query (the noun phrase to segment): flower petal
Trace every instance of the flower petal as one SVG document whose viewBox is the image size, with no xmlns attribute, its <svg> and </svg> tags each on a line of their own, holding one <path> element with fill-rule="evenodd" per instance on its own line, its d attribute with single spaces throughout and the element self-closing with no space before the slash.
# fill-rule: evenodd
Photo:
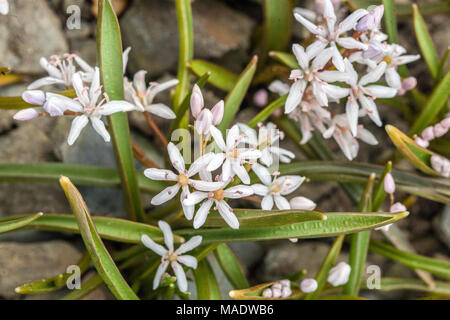
<svg viewBox="0 0 450 320">
<path fill-rule="evenodd" d="M 193 225 L 194 229 L 198 229 L 199 228 L 204 224 L 212 206 L 214 201 L 212 199 L 208 199 L 210 200 L 205 201 L 200 207 L 195 216 L 194 219 Z"/>
<path fill-rule="evenodd" d="M 234 214 L 232 209 L 226 202 L 222 200 L 223 201 L 216 201 L 216 204 L 219 212 L 222 217 L 229 226 L 234 229 L 238 229 L 239 227 L 239 222 L 235 215 Z"/>
<path fill-rule="evenodd" d="M 202 236 L 194 236 L 186 242 L 180 245 L 178 249 L 175 250 L 175 253 L 178 255 L 185 253 L 194 249 L 200 245 L 202 241 Z"/>
<path fill-rule="evenodd" d="M 44 77 L 33 82 L 29 85 L 28 85 L 27 89 L 30 90 L 36 89 L 47 85 L 60 84 L 65 84 L 65 82 L 63 80 L 52 77 Z"/>
<path fill-rule="evenodd" d="M 191 268 L 196 269 L 198 263 L 196 258 L 190 255 L 182 255 L 177 257 L 177 261 Z"/>
<path fill-rule="evenodd" d="M 161 256 L 167 254 L 168 250 L 161 245 L 155 242 L 148 236 L 144 234 L 144 235 L 141 236 L 141 241 L 143 244 L 143 245 L 156 253 Z"/>
<path fill-rule="evenodd" d="M 115 100 L 106 103 L 98 110 L 96 110 L 97 113 L 103 115 L 110 115 L 119 112 L 126 112 L 131 111 L 136 109 L 135 105 L 132 104 L 124 100 Z"/>
<path fill-rule="evenodd" d="M 180 186 L 177 182 L 177 184 L 168 187 L 152 198 L 151 203 L 153 205 L 159 205 L 168 201 L 174 197 L 178 192 L 180 188 Z"/>
<path fill-rule="evenodd" d="M 261 206 L 263 210 L 271 210 L 273 207 L 274 201 L 272 195 L 266 195 L 268 196 L 264 196 L 263 200 L 262 198 Z"/>
<path fill-rule="evenodd" d="M 250 178 L 247 171 L 244 166 L 239 163 L 241 162 L 236 161 L 232 161 L 231 164 L 232 170 L 239 178 L 244 184 L 249 184 L 250 182 Z"/>
<path fill-rule="evenodd" d="M 255 163 L 252 165 L 252 169 L 253 171 L 261 181 L 262 182 L 266 185 L 268 185 L 270 184 L 272 180 L 269 170 L 265 167 L 257 163 Z"/>
<path fill-rule="evenodd" d="M 309 59 L 305 52 L 304 47 L 298 44 L 293 44 L 292 49 L 293 52 L 296 58 L 298 63 L 303 70 L 304 70 L 308 69 L 309 65 Z"/>
<path fill-rule="evenodd" d="M 210 191 L 214 191 L 219 189 L 223 187 L 224 183 L 222 182 L 216 182 L 197 180 L 189 180 L 189 185 L 195 189 L 201 191 L 209 192 Z"/>
<path fill-rule="evenodd" d="M 316 206 L 316 205 L 314 202 L 307 198 L 299 196 L 292 199 L 289 202 L 292 209 L 299 210 L 314 210 Z"/>
<path fill-rule="evenodd" d="M 75 117 L 72 123 L 70 131 L 68 138 L 68 144 L 71 146 L 76 141 L 80 134 L 82 129 L 88 124 L 89 120 L 87 116 L 83 115 Z"/>
<path fill-rule="evenodd" d="M 236 199 L 249 196 L 253 194 L 254 192 L 253 188 L 249 186 L 242 185 L 238 185 L 238 186 L 231 187 L 225 190 L 224 191 L 224 197 L 232 199 Z"/>
<path fill-rule="evenodd" d="M 148 178 L 153 180 L 164 181 L 177 181 L 177 175 L 171 171 L 170 170 L 154 168 L 149 168 L 144 171 L 144 175 Z"/>
<path fill-rule="evenodd" d="M 196 191 L 191 193 L 183 200 L 183 204 L 190 206 L 199 203 L 205 199 L 208 198 L 208 194 L 209 193 L 205 192 Z"/>
<path fill-rule="evenodd" d="M 358 118 L 359 107 L 356 101 L 353 97 L 349 97 L 346 104 L 346 114 L 350 128 L 351 131 L 353 136 L 356 136 L 357 132 Z"/>
<path fill-rule="evenodd" d="M 159 228 L 162 230 L 164 237 L 164 241 L 166 245 L 166 247 L 170 250 L 168 251 L 173 251 L 174 248 L 173 243 L 173 234 L 170 226 L 167 222 L 163 221 L 159 221 L 158 224 Z"/>
<path fill-rule="evenodd" d="M 360 79 L 359 84 L 361 86 L 363 86 L 369 83 L 373 83 L 378 81 L 385 72 L 387 65 L 384 61 L 379 64 L 376 68 L 365 75 Z"/>
<path fill-rule="evenodd" d="M 390 67 L 386 69 L 385 73 L 385 77 L 387 84 L 391 87 L 396 89 L 400 89 L 401 87 L 401 81 L 400 76 L 394 67 Z"/>
<path fill-rule="evenodd" d="M 275 204 L 276 205 L 278 209 L 282 210 L 286 210 L 290 209 L 290 205 L 287 199 L 281 196 L 274 196 Z"/>
<path fill-rule="evenodd" d="M 369 85 L 371 86 L 363 87 L 362 89 L 364 93 L 375 98 L 391 98 L 395 97 L 397 93 L 397 89 L 391 88 L 391 87 L 376 85 Z"/>
<path fill-rule="evenodd" d="M 256 195 L 265 196 L 266 196 L 269 191 L 269 189 L 266 185 L 260 184 L 253 184 L 251 186 L 253 190 Z"/>
<path fill-rule="evenodd" d="M 105 125 L 103 121 L 98 117 L 90 117 L 91 122 L 94 129 L 104 140 L 105 142 L 109 142 L 110 140 L 110 135 L 108 131 L 105 127 Z"/>
<path fill-rule="evenodd" d="M 177 281 L 178 288 L 179 288 L 181 292 L 186 292 L 188 287 L 187 282 L 186 275 L 184 271 L 182 266 L 177 262 L 176 261 L 172 261 L 171 264 L 171 266 L 175 274 Z"/>
<path fill-rule="evenodd" d="M 294 176 L 284 176 L 277 178 L 277 182 L 281 185 L 280 195 L 285 195 L 289 194 L 293 192 L 298 188 L 299 188 L 306 178 L 305 177 L 293 175 Z"/>
<path fill-rule="evenodd" d="M 312 33 L 324 37 L 326 36 L 326 32 L 324 28 L 323 27 L 319 27 L 314 24 L 308 20 L 298 13 L 294 12 L 294 16 L 296 20 L 302 24 L 306 29 Z"/>
<path fill-rule="evenodd" d="M 157 289 L 160 283 L 162 275 L 166 270 L 168 266 L 168 262 L 167 261 L 163 261 L 159 266 L 155 274 L 155 276 L 153 282 L 153 290 Z"/>
<path fill-rule="evenodd" d="M 156 104 L 151 104 L 147 106 L 144 107 L 145 110 L 162 118 L 167 119 L 175 119 L 177 115 L 173 112 L 171 108 L 164 104 L 160 103 Z"/>
<path fill-rule="evenodd" d="M 296 81 L 291 85 L 285 106 L 285 113 L 288 114 L 295 110 L 302 100 L 305 88 L 306 88 L 306 81 L 305 81 L 301 79 Z"/>
<path fill-rule="evenodd" d="M 185 163 L 183 158 L 178 148 L 171 142 L 170 141 L 167 147 L 167 148 L 170 160 L 174 168 L 178 170 L 181 174 L 185 172 Z"/>
</svg>

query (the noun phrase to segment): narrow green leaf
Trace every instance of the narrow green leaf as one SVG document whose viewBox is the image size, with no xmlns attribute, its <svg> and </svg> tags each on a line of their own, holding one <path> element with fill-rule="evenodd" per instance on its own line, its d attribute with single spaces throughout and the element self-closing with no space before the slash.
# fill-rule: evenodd
<svg viewBox="0 0 450 320">
<path fill-rule="evenodd" d="M 34 215 L 27 216 L 21 217 L 14 216 L 10 217 L 13 219 L 7 221 L 1 222 L 1 219 L 0 222 L 0 234 L 12 231 L 18 229 L 22 228 L 31 223 L 42 216 L 44 214 L 41 212 Z"/>
<path fill-rule="evenodd" d="M 116 15 L 109 0 L 99 0 L 97 31 L 97 45 L 99 62 L 103 87 L 111 100 L 124 100 L 122 46 L 119 25 Z M 108 116 L 108 121 L 116 156 L 116 160 L 121 179 L 127 212 L 130 219 L 144 221 L 144 214 L 136 175 L 134 159 L 131 144 L 131 140 L 128 119 L 126 113 L 122 112 Z"/>
<path fill-rule="evenodd" d="M 198 77 L 202 77 L 205 73 L 210 72 L 211 74 L 207 82 L 220 89 L 228 92 L 232 90 L 238 80 L 239 76 L 236 74 L 222 67 L 208 61 L 200 60 L 192 60 L 189 64 L 189 69 Z"/>
<path fill-rule="evenodd" d="M 29 104 L 28 103 L 24 101 L 21 97 L 15 96 L 17 97 L 0 97 L 0 109 L 19 109 L 32 108 L 37 106 Z M 67 91 L 55 92 L 55 93 L 66 96 L 72 98 L 76 96 L 75 91 L 73 90 L 65 90 Z"/>
<path fill-rule="evenodd" d="M 417 119 L 413 125 L 410 131 L 410 135 L 417 134 L 421 133 L 425 128 L 434 122 L 438 120 L 437 117 L 441 111 L 446 105 L 446 102 L 450 93 L 450 71 L 447 71 L 445 75 L 439 83 L 434 89 L 431 96 L 428 100 L 425 106 Z"/>
<path fill-rule="evenodd" d="M 431 166 L 430 160 L 433 155 L 437 154 L 433 152 L 416 144 L 415 141 L 410 138 L 405 134 L 392 125 L 386 125 L 385 128 L 390 138 L 398 150 L 416 167 L 423 172 L 430 175 L 436 176 L 440 176 L 440 174 L 434 170 Z"/>
<path fill-rule="evenodd" d="M 197 230 L 193 229 L 187 229 L 177 230 L 177 234 L 183 236 L 188 236 L 201 235 L 203 238 L 203 243 L 219 242 L 252 241 L 278 239 L 301 238 L 299 239 L 327 237 L 356 232 L 375 228 L 395 222 L 407 216 L 409 212 L 389 213 L 345 213 L 337 212 L 335 213 L 324 213 L 328 219 L 294 223 L 280 226 L 260 227 L 242 227 L 236 230 L 230 228 L 202 229 Z"/>
<path fill-rule="evenodd" d="M 255 73 L 257 64 L 257 56 L 254 56 L 239 77 L 239 78 L 232 90 L 230 91 L 225 99 L 224 115 L 222 121 L 218 126 L 218 130 L 219 128 L 224 134 L 226 129 L 228 129 L 237 113 L 249 87 Z"/>
<path fill-rule="evenodd" d="M 60 289 L 66 285 L 68 278 L 74 274 L 70 273 L 63 273 L 57 276 L 45 279 L 31 283 L 20 286 L 15 289 L 15 292 L 21 294 L 39 294 L 43 293 L 50 292 Z M 91 260 L 89 254 L 85 253 L 81 258 L 77 265 L 80 269 L 80 274 L 82 274 L 89 268 Z"/>
<path fill-rule="evenodd" d="M 290 53 L 281 52 L 277 51 L 271 51 L 270 53 L 269 51 L 269 56 L 275 60 L 292 69 L 298 69 L 299 65 L 294 55 Z"/>
<path fill-rule="evenodd" d="M 194 275 L 197 289 L 197 298 L 200 300 L 221 300 L 220 290 L 216 279 L 213 271 L 210 265 L 206 259 L 202 259 L 198 264 L 197 268 L 193 270 Z"/>
<path fill-rule="evenodd" d="M 430 35 L 427 28 L 426 24 L 418 8 L 417 4 L 412 4 L 413 12 L 413 19 L 414 27 L 416 38 L 420 48 L 423 57 L 433 78 L 436 79 L 439 71 L 439 58 Z"/>
<path fill-rule="evenodd" d="M 388 34 L 390 43 L 397 43 L 398 35 L 397 28 L 396 13 L 395 4 L 395 0 L 382 0 L 382 2 L 384 6 L 384 18 L 386 33 Z"/>
<path fill-rule="evenodd" d="M 271 116 L 273 112 L 279 108 L 283 107 L 286 101 L 287 97 L 287 95 L 285 95 L 280 97 L 271 103 L 256 115 L 247 125 L 253 128 L 260 122 L 262 122 L 266 120 Z"/>
<path fill-rule="evenodd" d="M 100 275 L 96 274 L 93 276 L 88 280 L 84 282 L 81 289 L 79 290 L 73 290 L 69 293 L 63 297 L 62 296 L 61 300 L 80 300 L 99 287 L 104 283 L 102 278 Z"/>
<path fill-rule="evenodd" d="M 95 216 L 92 219 L 100 236 L 104 239 L 127 243 L 141 243 L 140 237 L 144 234 L 146 234 L 156 242 L 161 242 L 163 239 L 163 235 L 160 229 L 154 226 L 142 223 L 135 222 L 123 219 Z M 28 230 L 33 229 L 73 233 L 80 233 L 76 219 L 73 215 L 61 214 L 45 214 L 40 218 L 22 227 L 24 229 Z M 8 217 L 0 219 L 0 223 L 6 223 L 19 217 L 24 219 L 32 217 L 35 215 L 25 215 L 23 216 Z M 174 239 L 175 243 L 180 243 L 184 242 L 184 238 L 174 235 Z"/>
<path fill-rule="evenodd" d="M 309 293 L 305 296 L 305 300 L 312 300 L 316 299 L 321 292 L 325 285 L 329 274 L 329 272 L 334 265 L 339 254 L 341 250 L 344 238 L 344 235 L 340 235 L 342 236 L 337 237 L 333 243 L 318 272 L 316 275 L 315 279 L 318 285 L 317 289 L 313 292 Z"/>
<path fill-rule="evenodd" d="M 235 289 L 241 289 L 248 288 L 249 284 L 246 278 L 239 262 L 237 258 L 231 249 L 225 244 L 219 244 L 219 245 L 214 252 L 216 258 L 223 271 Z"/>
<path fill-rule="evenodd" d="M 116 298 L 123 300 L 138 300 L 138 298 L 131 288 L 127 284 L 104 245 L 102 240 L 98 234 L 96 228 L 85 203 L 80 193 L 67 177 L 61 176 L 60 183 L 76 218 L 79 229 L 84 243 L 99 274 L 107 285 Z"/>
<path fill-rule="evenodd" d="M 173 101 L 174 110 L 178 112 L 182 102 L 187 94 L 189 89 L 189 71 L 187 67 L 190 61 L 192 60 L 194 52 L 194 41 L 193 24 L 191 8 L 191 0 L 176 0 L 175 2 L 177 19 L 178 25 L 179 47 L 178 72 L 178 77 L 179 83 L 176 89 Z"/>
<path fill-rule="evenodd" d="M 435 81 L 440 81 L 442 77 L 443 73 L 444 75 L 446 63 L 450 52 L 450 47 L 448 47 L 443 56 L 439 64 L 439 67 L 438 74 Z"/>
<path fill-rule="evenodd" d="M 346 295 L 357 296 L 359 292 L 360 284 L 363 271 L 367 255 L 370 238 L 370 230 L 364 231 L 351 235 L 350 251 L 349 258 L 349 264 L 351 268 L 349 279 L 344 287 L 343 293 Z M 360 211 L 367 212 L 372 211 L 372 195 L 375 178 L 375 174 L 371 174 L 365 189 L 358 208 Z"/>
<path fill-rule="evenodd" d="M 376 240 L 372 239 L 370 243 L 369 249 L 374 252 L 401 263 L 410 268 L 423 270 L 431 273 L 437 276 L 445 279 L 450 280 L 450 262 L 435 259 L 412 253 L 406 252 L 395 248 L 389 245 Z"/>
<path fill-rule="evenodd" d="M 418 279 L 396 278 L 381 278 L 380 283 L 380 290 L 384 291 L 403 290 L 409 290 L 425 292 L 433 293 L 437 294 L 450 295 L 450 283 L 444 282 L 435 282 L 435 287 L 430 287 L 422 281 Z"/>
</svg>

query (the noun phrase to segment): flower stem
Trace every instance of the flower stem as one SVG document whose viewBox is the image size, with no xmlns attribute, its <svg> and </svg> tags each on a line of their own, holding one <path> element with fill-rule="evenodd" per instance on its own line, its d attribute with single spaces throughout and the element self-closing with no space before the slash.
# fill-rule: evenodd
<svg viewBox="0 0 450 320">
<path fill-rule="evenodd" d="M 135 142 L 131 141 L 132 148 L 133 152 L 133 154 L 136 160 L 143 165 L 148 168 L 159 168 L 159 166 L 146 156 L 144 152 L 137 146 Z"/>
<path fill-rule="evenodd" d="M 144 114 L 147 122 L 152 129 L 155 133 L 158 138 L 162 143 L 165 146 L 163 147 L 167 147 L 168 143 L 167 139 L 166 138 L 159 129 L 158 127 L 153 120 L 149 112 L 145 111 Z"/>
</svg>

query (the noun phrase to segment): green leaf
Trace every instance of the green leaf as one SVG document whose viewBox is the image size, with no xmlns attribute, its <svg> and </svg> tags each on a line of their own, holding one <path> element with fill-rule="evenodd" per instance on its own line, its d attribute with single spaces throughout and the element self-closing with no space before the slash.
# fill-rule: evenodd
<svg viewBox="0 0 450 320">
<path fill-rule="evenodd" d="M 32 108 L 37 106 L 29 104 L 22 99 L 22 97 L 0 97 L 0 109 L 19 109 Z M 65 90 L 67 91 L 56 92 L 54 93 L 66 96 L 72 98 L 76 96 L 75 91 L 73 90 Z"/>
<path fill-rule="evenodd" d="M 279 226 L 300 222 L 320 220 L 325 220 L 326 216 L 320 212 L 312 211 L 286 210 L 274 210 L 246 209 L 234 209 L 233 211 L 239 221 L 241 227 L 256 227 Z M 203 226 L 207 228 L 213 227 L 217 228 L 220 227 L 227 227 L 227 224 L 218 212 L 214 212 L 209 214 L 208 218 Z M 191 227 L 192 222 L 184 219 L 173 223 L 173 228 Z"/>
<path fill-rule="evenodd" d="M 287 99 L 287 95 L 285 95 L 280 97 L 271 103 L 256 115 L 247 125 L 253 128 L 260 122 L 262 122 L 269 118 L 276 109 L 283 107 Z"/>
<path fill-rule="evenodd" d="M 219 244 L 219 245 L 214 252 L 216 258 L 223 271 L 235 289 L 241 289 L 248 288 L 249 284 L 246 278 L 239 262 L 237 258 L 231 249 L 225 244 Z"/>
<path fill-rule="evenodd" d="M 324 287 L 328 278 L 329 272 L 334 265 L 339 254 L 341 250 L 344 238 L 344 235 L 340 235 L 342 236 L 337 237 L 333 243 L 318 272 L 315 278 L 318 285 L 317 289 L 313 292 L 309 293 L 305 296 L 305 300 L 312 300 L 316 299 Z"/>
<path fill-rule="evenodd" d="M 381 278 L 380 283 L 380 290 L 384 291 L 403 290 L 409 290 L 425 292 L 434 293 L 439 294 L 450 295 L 450 283 L 442 282 L 435 282 L 435 286 L 431 287 L 422 281 L 418 279 L 396 278 Z"/>
<path fill-rule="evenodd" d="M 193 58 L 194 50 L 194 39 L 193 24 L 191 6 L 191 0 L 176 0 L 175 2 L 178 27 L 179 47 L 178 70 L 178 78 L 179 82 L 172 100 L 175 112 L 178 113 L 182 103 L 188 93 L 189 88 L 190 76 L 189 71 L 187 67 L 189 63 Z M 186 111 L 184 114 L 187 115 Z"/>
<path fill-rule="evenodd" d="M 433 155 L 437 154 L 433 152 L 416 144 L 415 141 L 410 138 L 405 134 L 392 125 L 386 125 L 385 128 L 390 138 L 398 150 L 417 168 L 423 172 L 430 175 L 436 176 L 440 176 L 440 174 L 434 170 L 431 166 L 430 160 Z"/>
<path fill-rule="evenodd" d="M 437 276 L 445 279 L 450 280 L 450 262 L 434 259 L 420 255 L 403 251 L 395 248 L 389 245 L 379 241 L 372 239 L 370 243 L 369 249 L 374 252 L 401 263 L 410 268 L 423 270 L 431 273 Z"/>
<path fill-rule="evenodd" d="M 305 295 L 300 290 L 296 288 L 292 288 L 292 293 L 289 297 L 285 298 L 267 298 L 262 296 L 264 289 L 271 287 L 276 282 L 271 282 L 267 283 L 260 284 L 246 289 L 237 290 L 233 290 L 228 293 L 230 297 L 235 300 L 291 300 L 298 299 Z"/>
<path fill-rule="evenodd" d="M 397 25 L 395 7 L 395 0 L 382 0 L 382 2 L 384 6 L 384 18 L 386 33 L 388 34 L 390 43 L 397 43 L 398 36 L 397 29 Z"/>
<path fill-rule="evenodd" d="M 31 223 L 42 216 L 44 214 L 41 212 L 34 215 L 27 216 L 23 217 L 11 216 L 12 219 L 7 221 L 3 222 L 2 223 L 0 219 L 0 234 L 12 231 L 18 229 L 22 228 Z"/>
<path fill-rule="evenodd" d="M 344 287 L 343 293 L 346 295 L 357 296 L 359 292 L 360 284 L 363 271 L 367 255 L 370 238 L 370 230 L 368 230 L 351 235 L 350 251 L 349 258 L 349 264 L 351 268 L 349 279 Z M 372 211 L 372 195 L 375 178 L 375 174 L 372 173 L 369 179 L 358 207 L 358 211 L 368 212 Z"/>
<path fill-rule="evenodd" d="M 224 115 L 222 121 L 218 126 L 218 127 L 224 134 L 226 129 L 228 129 L 232 122 L 239 109 L 242 102 L 246 94 L 252 80 L 256 70 L 257 60 L 257 56 L 254 56 L 239 77 L 239 78 L 232 90 L 230 91 L 225 99 Z"/>
<path fill-rule="evenodd" d="M 412 4 L 413 12 L 413 19 L 414 27 L 416 38 L 420 48 L 423 57 L 433 78 L 436 79 L 439 71 L 439 58 L 428 30 L 424 20 L 418 8 L 417 4 Z"/>
<path fill-rule="evenodd" d="M 272 51 L 268 53 L 270 57 L 279 62 L 292 69 L 296 69 L 300 68 L 298 63 L 294 55 L 290 53 L 281 52 L 277 51 Z"/>
<path fill-rule="evenodd" d="M 222 67 L 208 61 L 200 60 L 192 60 L 189 64 L 189 69 L 198 77 L 200 77 L 209 71 L 211 74 L 208 80 L 208 83 L 222 90 L 227 91 L 231 91 L 237 82 L 239 77 L 238 75 Z"/>
<path fill-rule="evenodd" d="M 21 294 L 39 294 L 43 293 L 50 292 L 60 289 L 66 285 L 68 280 L 74 273 L 63 273 L 57 276 L 45 279 L 31 283 L 20 286 L 15 289 L 15 292 Z M 82 274 L 89 268 L 91 260 L 89 254 L 85 253 L 80 260 L 77 265 L 80 269 L 80 274 Z"/>
<path fill-rule="evenodd" d="M 99 63 L 103 87 L 111 100 L 124 100 L 122 46 L 120 31 L 117 18 L 109 0 L 99 0 L 97 31 L 97 44 Z M 144 212 L 142 207 L 140 193 L 136 176 L 135 165 L 131 144 L 130 132 L 126 113 L 122 112 L 108 116 L 109 127 L 115 151 L 117 165 L 121 178 L 121 182 L 125 200 L 128 215 L 131 220 L 144 220 Z"/>
<path fill-rule="evenodd" d="M 435 81 L 440 81 L 442 77 L 443 73 L 444 75 L 446 63 L 449 55 L 450 49 L 450 47 L 448 47 L 443 56 L 439 64 L 439 67 L 438 74 Z"/>
<path fill-rule="evenodd" d="M 156 242 L 163 242 L 163 235 L 160 229 L 154 226 L 146 224 L 122 219 L 97 216 L 93 216 L 92 219 L 100 236 L 104 239 L 127 243 L 141 243 L 140 237 L 144 234 L 146 234 Z M 76 219 L 73 215 L 61 214 L 45 214 L 40 218 L 24 226 L 23 229 L 33 229 L 73 233 L 80 233 Z M 19 217 L 25 219 L 35 215 L 24 215 L 4 218 L 0 219 L 0 223 L 8 222 Z M 174 235 L 174 239 L 175 243 L 180 243 L 184 242 L 184 238 Z"/>
<path fill-rule="evenodd" d="M 444 77 L 434 89 L 431 96 L 428 100 L 425 106 L 421 112 L 419 116 L 413 125 L 410 131 L 410 135 L 417 134 L 421 133 L 425 128 L 434 122 L 438 120 L 437 118 L 442 109 L 446 106 L 446 102 L 450 93 L 450 71 L 447 71 Z"/>
<path fill-rule="evenodd" d="M 206 259 L 202 259 L 198 264 L 197 268 L 193 270 L 194 275 L 197 289 L 197 298 L 200 300 L 221 300 L 220 290 L 218 285 L 213 271 L 210 265 Z"/>
<path fill-rule="evenodd" d="M 58 183 L 60 175 L 68 176 L 76 185 L 93 186 L 115 188 L 120 188 L 121 184 L 120 177 L 115 169 L 93 166 L 86 166 L 54 162 L 56 163 L 40 163 L 18 164 L 0 164 L 0 182 L 12 182 L 16 183 L 20 182 L 33 183 Z M 158 181 L 151 180 L 147 178 L 141 173 L 138 174 L 138 180 L 142 191 L 153 193 L 162 191 L 167 185 Z"/>
<path fill-rule="evenodd" d="M 375 173 L 379 178 L 384 167 L 376 165 L 355 162 L 321 161 L 302 161 L 289 164 L 284 164 L 280 165 L 279 170 L 282 175 L 296 174 L 306 176 L 312 181 L 333 181 L 357 183 L 362 184 L 366 182 L 371 173 Z M 398 191 L 405 192 L 444 203 L 450 203 L 450 181 L 447 179 L 438 179 L 423 177 L 416 174 L 398 170 L 392 170 L 392 174 L 396 182 L 396 187 Z"/>
<path fill-rule="evenodd" d="M 187 229 L 177 230 L 177 234 L 183 236 L 188 236 L 201 235 L 203 238 L 203 243 L 220 242 L 249 241 L 296 238 L 305 239 L 313 238 L 328 237 L 371 229 L 393 223 L 407 216 L 409 212 L 387 213 L 351 213 L 338 212 L 334 213 L 324 213 L 328 219 L 293 223 L 280 226 L 256 227 L 242 227 L 237 230 L 229 228 L 223 228 L 209 229 L 205 228 L 197 230 L 193 229 Z"/>
<path fill-rule="evenodd" d="M 62 296 L 61 300 L 80 300 L 99 287 L 104 283 L 102 277 L 99 276 L 101 275 L 96 274 L 93 276 L 88 280 L 83 283 L 81 289 L 77 290 L 73 290 L 69 293 L 63 297 Z"/>
<path fill-rule="evenodd" d="M 94 222 L 91 217 L 87 207 L 80 193 L 67 177 L 61 176 L 60 183 L 76 218 L 79 229 L 85 245 L 91 257 L 92 261 L 98 272 L 116 298 L 123 300 L 138 300 L 138 298 L 131 288 L 127 284 L 104 245 L 102 240 L 97 232 Z"/>
</svg>

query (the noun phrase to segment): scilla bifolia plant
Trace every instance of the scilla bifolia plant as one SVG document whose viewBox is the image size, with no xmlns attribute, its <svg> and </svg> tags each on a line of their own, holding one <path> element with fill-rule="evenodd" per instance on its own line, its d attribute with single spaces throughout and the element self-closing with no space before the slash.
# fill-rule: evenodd
<svg viewBox="0 0 450 320">
<path fill-rule="evenodd" d="M 393 0 L 384 0 L 382 5 L 360 8 L 361 1 L 346 1 L 348 8 L 343 7 L 340 1 L 316 0 L 316 11 L 293 7 L 290 0 L 264 0 L 265 20 L 257 53 L 239 76 L 209 62 L 193 59 L 193 29 L 190 0 L 175 0 L 180 36 L 180 47 L 178 77 L 165 83 L 145 82 L 146 70 L 138 71 L 131 80 L 123 76 L 130 49 L 123 51 L 118 21 L 109 0 L 100 0 L 98 10 L 98 66 L 91 66 L 75 54 L 42 58 L 40 63 L 49 75 L 32 83 L 20 98 L 0 98 L 0 107 L 21 109 L 13 118 L 23 121 L 44 117 L 73 117 L 67 143 L 73 145 L 88 122 L 104 140 L 114 145 L 118 170 L 66 164 L 47 163 L 31 165 L 8 164 L 0 166 L 0 179 L 9 181 L 60 182 L 74 214 L 30 214 L 5 218 L 0 221 L 0 233 L 29 228 L 80 233 L 88 251 L 78 265 L 84 274 L 92 264 L 98 274 L 64 298 L 80 298 L 104 282 L 118 299 L 189 298 L 193 289 L 200 300 L 221 298 L 207 255 L 213 253 L 234 288 L 229 294 L 233 299 L 317 299 L 331 294 L 337 299 L 360 299 L 359 292 L 367 285 L 362 281 L 368 249 L 416 270 L 418 278 L 381 278 L 380 290 L 409 289 L 450 296 L 450 283 L 435 278 L 450 280 L 450 263 L 416 254 L 399 232 L 395 222 L 408 216 L 408 203 L 394 202 L 394 192 L 398 191 L 446 204 L 450 202 L 448 150 L 440 155 L 428 148 L 433 138 L 441 139 L 449 129 L 446 101 L 450 90 L 450 74 L 444 69 L 446 56 L 439 62 L 418 7 L 412 7 L 414 26 L 421 53 L 408 54 L 397 41 L 396 20 Z M 321 237 L 335 238 L 317 275 L 303 270 L 279 281 L 250 286 L 235 256 L 227 244 L 236 241 L 297 240 Z M 359 140 L 373 146 L 379 142 L 366 127 L 366 116 L 378 127 L 383 126 L 383 116 L 377 105 L 379 101 L 411 115 L 411 128 L 408 136 L 389 124 L 385 129 L 399 151 L 384 166 L 351 162 L 359 153 Z M 122 188 L 129 219 L 92 217 L 75 184 Z M 344 212 L 321 212 L 314 202 L 298 193 L 299 188 L 310 180 L 337 181 L 355 205 Z M 128 111 L 141 111 L 167 153 L 167 165 L 159 167 L 131 140 L 127 119 Z M 247 123 L 234 123 L 235 117 L 253 85 L 264 86 L 280 95 Z M 409 76 L 405 65 L 422 58 L 427 63 L 435 85 L 430 94 L 415 90 L 416 79 Z M 15 291 L 24 294 L 54 291 L 62 287 L 64 282 L 50 278 L 18 287 Z M 224 92 L 224 99 L 211 106 L 205 105 L 202 89 L 206 82 Z M 311 33 L 302 43 L 291 43 L 290 30 L 292 20 Z M 334 139 L 348 161 L 339 163 L 320 137 Z M 409 172 L 391 168 L 402 154 L 423 173 Z M 308 161 L 297 161 L 294 152 L 278 144 L 285 138 L 292 140 Z M 174 88 L 170 107 L 154 101 L 159 91 Z M 345 239 L 350 243 L 349 261 L 335 263 Z M 162 133 L 153 120 L 154 115 L 171 122 L 170 134 Z M 103 241 L 119 241 L 121 250 L 109 253 Z M 67 91 L 55 92 L 39 90 L 44 85 L 53 85 Z M 150 203 L 143 203 L 140 196 L 142 192 L 154 194 Z M 0 13 L 8 14 L 8 2 L 0 1 Z M 268 94 L 259 94 L 258 105 L 266 105 Z M 142 173 L 135 169 L 135 159 L 147 167 Z M 385 241 L 373 240 L 374 233 L 383 234 Z M 199 78 L 193 86 L 190 81 L 192 74 Z M 66 279 L 69 274 L 62 274 L 57 279 Z M 281 51 L 290 48 L 293 53 Z M 153 209 L 144 211 L 151 204 Z"/>
</svg>

